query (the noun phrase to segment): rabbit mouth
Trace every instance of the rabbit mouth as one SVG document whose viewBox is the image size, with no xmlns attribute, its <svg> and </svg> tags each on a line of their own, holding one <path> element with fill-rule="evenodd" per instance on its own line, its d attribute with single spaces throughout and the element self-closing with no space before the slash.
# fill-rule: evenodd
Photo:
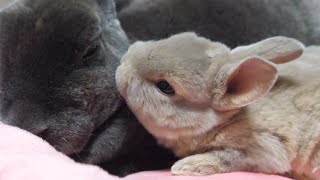
<svg viewBox="0 0 320 180">
<path fill-rule="evenodd" d="M 94 124 L 91 117 L 85 112 L 78 109 L 70 108 L 66 108 L 65 110 L 55 114 L 51 116 L 47 119 L 47 124 L 46 128 L 36 135 L 40 137 L 45 140 L 59 151 L 67 155 L 78 153 L 83 150 L 83 149 L 89 140 L 94 130 Z"/>
<path fill-rule="evenodd" d="M 120 92 L 118 92 L 118 97 L 119 97 L 121 101 L 125 102 L 125 100 L 122 96 Z"/>
</svg>

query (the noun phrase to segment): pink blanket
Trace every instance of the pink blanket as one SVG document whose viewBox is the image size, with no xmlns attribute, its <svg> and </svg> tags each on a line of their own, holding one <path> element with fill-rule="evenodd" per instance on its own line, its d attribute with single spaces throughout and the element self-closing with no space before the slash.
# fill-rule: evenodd
<svg viewBox="0 0 320 180">
<path fill-rule="evenodd" d="M 47 143 L 41 139 L 23 130 L 5 125 L 0 124 L 0 180 L 62 180 L 66 179 L 87 180 L 108 180 L 121 179 L 111 175 L 96 166 L 80 164 L 75 162 L 57 151 Z M 287 180 L 289 179 L 277 176 L 249 173 L 238 173 L 220 174 L 204 177 L 191 177 L 173 176 L 167 171 L 156 171 L 152 172 L 143 172 L 131 175 L 124 178 L 126 180 L 196 180 L 207 180 L 205 179 L 216 180 L 220 179 L 227 180 L 257 180 L 255 179 L 264 180 Z"/>
</svg>

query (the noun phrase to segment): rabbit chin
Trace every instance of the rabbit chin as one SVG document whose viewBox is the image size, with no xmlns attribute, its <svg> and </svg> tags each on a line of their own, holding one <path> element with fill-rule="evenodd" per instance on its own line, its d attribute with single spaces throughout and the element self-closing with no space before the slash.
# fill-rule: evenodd
<svg viewBox="0 0 320 180">
<path fill-rule="evenodd" d="M 221 125 L 225 124 L 227 119 L 221 118 L 219 114 L 209 107 L 207 111 L 186 113 L 177 115 L 173 117 L 163 117 L 159 116 L 154 112 L 161 111 L 160 109 L 152 111 L 148 111 L 145 107 L 136 108 L 132 108 L 132 110 L 139 120 L 142 125 L 154 136 L 158 139 L 164 139 L 173 140 L 185 137 L 189 137 L 198 136 L 207 132 L 215 129 Z"/>
</svg>

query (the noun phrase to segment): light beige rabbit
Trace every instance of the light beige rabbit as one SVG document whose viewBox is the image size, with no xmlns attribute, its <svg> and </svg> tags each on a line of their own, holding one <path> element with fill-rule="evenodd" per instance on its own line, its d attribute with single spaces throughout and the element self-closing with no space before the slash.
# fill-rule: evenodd
<svg viewBox="0 0 320 180">
<path fill-rule="evenodd" d="M 231 50 L 223 44 L 199 37 L 192 33 L 182 33 L 161 41 L 138 42 L 132 45 L 124 56 L 116 74 L 117 85 L 121 95 L 146 129 L 157 138 L 159 143 L 173 150 L 176 155 L 184 158 L 174 164 L 171 170 L 173 174 L 182 175 L 204 175 L 237 171 L 248 171 L 287 175 L 300 179 L 320 179 L 320 48 L 315 47 L 307 48 L 305 54 L 298 60 L 286 63 L 299 57 L 303 54 L 304 47 L 299 41 L 284 37 L 273 37 L 251 45 L 241 47 Z"/>
</svg>

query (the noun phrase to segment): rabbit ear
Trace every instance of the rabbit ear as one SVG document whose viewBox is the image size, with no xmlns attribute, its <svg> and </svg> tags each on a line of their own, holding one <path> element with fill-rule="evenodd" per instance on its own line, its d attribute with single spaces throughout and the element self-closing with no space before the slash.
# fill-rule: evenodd
<svg viewBox="0 0 320 180">
<path fill-rule="evenodd" d="M 274 64 L 267 61 L 259 57 L 250 57 L 239 63 L 228 64 L 221 67 L 216 76 L 213 82 L 213 93 L 212 108 L 219 110 L 229 110 L 234 109 L 245 106 L 251 103 L 259 98 L 264 96 L 273 86 L 278 76 L 278 71 Z"/>
<path fill-rule="evenodd" d="M 242 59 L 246 57 L 254 56 L 258 56 L 277 64 L 285 63 L 293 60 L 301 56 L 304 50 L 304 45 L 300 42 L 297 40 L 291 38 L 279 36 L 275 37 L 274 37 L 266 39 L 251 45 L 245 46 L 241 46 L 236 48 L 231 51 L 231 55 L 233 60 L 238 60 Z"/>
<path fill-rule="evenodd" d="M 99 5 L 103 11 L 108 17 L 110 19 L 116 18 L 116 11 L 115 4 L 114 0 L 97 0 L 97 1 Z"/>
</svg>

